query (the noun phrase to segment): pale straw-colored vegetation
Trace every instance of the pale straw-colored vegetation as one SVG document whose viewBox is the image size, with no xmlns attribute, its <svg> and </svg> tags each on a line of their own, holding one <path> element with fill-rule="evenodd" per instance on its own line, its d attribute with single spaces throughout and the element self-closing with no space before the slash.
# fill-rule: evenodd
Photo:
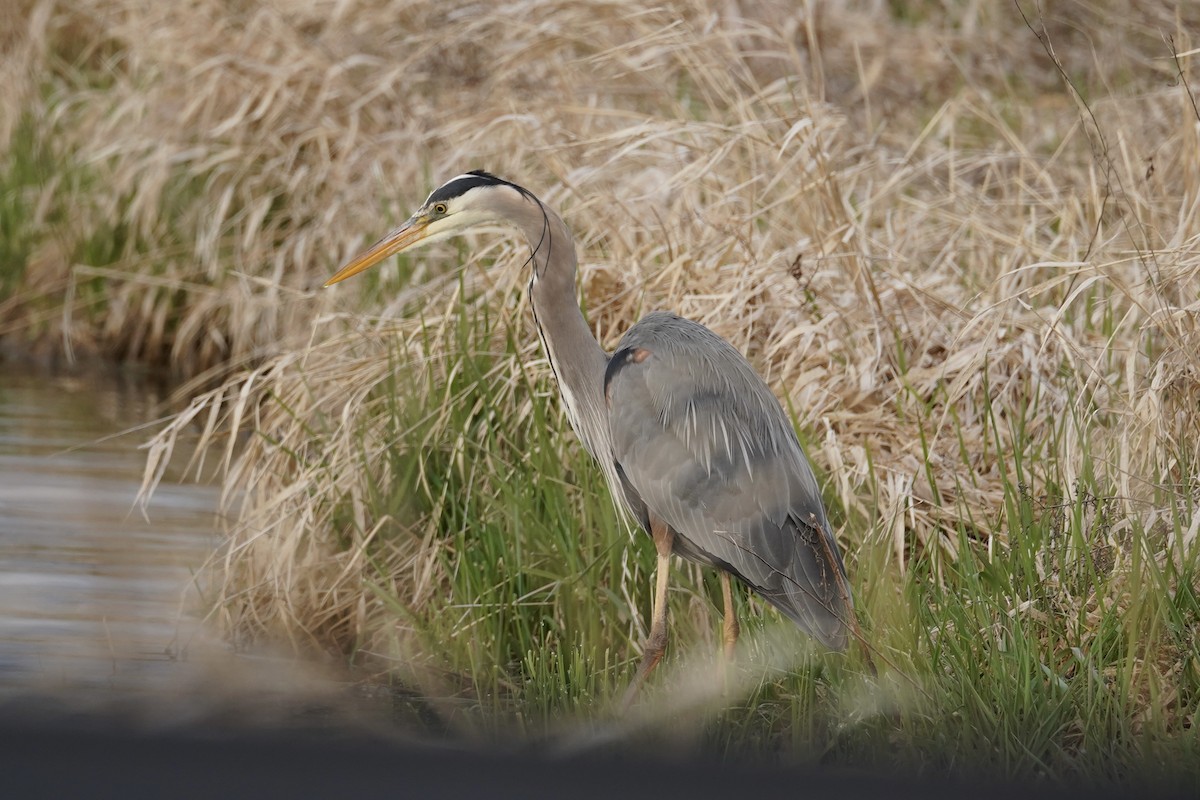
<svg viewBox="0 0 1200 800">
<path fill-rule="evenodd" d="M 149 447 L 148 491 L 180 436 L 198 435 L 225 480 L 230 541 L 208 571 L 213 618 L 239 646 L 266 640 L 340 654 L 404 687 L 453 730 L 544 731 L 552 720 L 599 714 L 632 671 L 647 614 L 651 547 L 622 528 L 596 470 L 565 427 L 526 305 L 523 243 L 500 230 L 420 251 L 331 290 L 316 289 L 338 263 L 408 214 L 440 180 L 481 167 L 526 185 L 565 216 L 581 253 L 581 296 L 598 337 L 609 347 L 646 310 L 666 307 L 707 324 L 745 352 L 789 407 L 823 481 L 881 679 L 869 679 L 859 657 L 809 656 L 762 606 L 747 600 L 746 682 L 724 697 L 678 691 L 681 669 L 710 661 L 715 651 L 711 576 L 680 568 L 673 598 L 672 660 L 651 689 L 669 732 L 730 753 L 778 747 L 846 763 L 983 764 L 1009 774 L 1128 776 L 1140 765 L 1196 763 L 1200 670 L 1196 539 L 1200 518 L 1200 6 L 1185 2 L 676 2 L 406 2 L 142 3 L 131 0 L 23 1 L 7 14 L 0 145 L 10 153 L 5 199 L 25 209 L 7 237 L 0 335 L 170 364 L 194 382 L 180 414 Z M 41 166 L 27 178 L 11 158 Z"/>
</svg>

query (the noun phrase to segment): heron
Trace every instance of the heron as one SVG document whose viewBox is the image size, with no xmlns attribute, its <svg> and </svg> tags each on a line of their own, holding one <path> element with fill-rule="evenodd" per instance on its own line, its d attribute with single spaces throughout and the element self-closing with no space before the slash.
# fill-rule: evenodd
<svg viewBox="0 0 1200 800">
<path fill-rule="evenodd" d="M 576 298 L 577 257 L 573 237 L 561 217 L 526 188 L 481 170 L 460 174 L 433 191 L 411 217 L 339 269 L 324 285 L 333 285 L 403 251 L 443 239 L 482 224 L 503 224 L 522 232 L 530 247 L 528 289 L 535 325 L 561 395 L 562 407 L 579 440 L 600 466 L 616 501 L 652 539 L 658 554 L 651 621 L 638 670 L 625 695 L 627 706 L 664 654 L 668 637 L 667 589 L 671 554 L 719 570 L 724 607 L 723 642 L 730 657 L 739 634 L 730 581 L 732 575 L 827 648 L 841 652 L 857 629 L 846 571 L 821 498 L 819 486 L 788 416 L 768 386 L 737 349 L 705 326 L 665 311 L 652 311 L 627 330 L 612 353 L 606 352 L 591 332 Z"/>
</svg>

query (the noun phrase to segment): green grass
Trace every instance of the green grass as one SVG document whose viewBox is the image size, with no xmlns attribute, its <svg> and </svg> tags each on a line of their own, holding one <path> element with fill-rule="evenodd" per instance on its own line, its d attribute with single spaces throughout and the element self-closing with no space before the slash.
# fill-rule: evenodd
<svg viewBox="0 0 1200 800">
<path fill-rule="evenodd" d="M 194 302 L 188 291 L 198 283 L 195 275 L 184 276 L 179 269 L 194 236 L 185 227 L 183 210 L 200 195 L 203 180 L 176 168 L 165 193 L 161 219 L 155 230 L 138 232 L 128 221 L 135 199 L 132 191 L 122 192 L 106 185 L 96 165 L 81 164 L 55 123 L 27 115 L 16 125 L 0 175 L 0 299 L 10 311 L 0 327 L 0 335 L 14 336 L 28 346 L 77 338 L 102 350 L 108 359 L 158 366 L 169 365 L 180 327 Z M 99 206 L 110 206 L 108 214 L 98 212 Z"/>
<path fill-rule="evenodd" d="M 419 638 L 438 653 L 446 673 L 467 676 L 480 711 L 503 714 L 586 706 L 607 699 L 614 687 L 612 636 L 629 627 L 630 610 L 617 594 L 631 542 L 599 475 L 553 407 L 541 401 L 529 404 L 519 418 L 505 418 L 514 392 L 544 395 L 553 389 L 542 382 L 509 383 L 504 376 L 519 367 L 512 331 L 495 331 L 486 311 L 477 320 L 464 316 L 453 329 L 424 335 L 450 337 L 453 347 L 437 347 L 456 354 L 450 363 L 414 363 L 393 348 L 394 378 L 381 383 L 367 404 L 382 409 L 386 448 L 364 441 L 360 467 L 368 477 L 371 512 L 365 519 L 367 529 L 388 518 L 377 546 L 387 549 L 394 537 L 432 536 L 445 583 L 437 607 L 406 611 L 395 597 L 389 604 L 417 627 Z M 654 561 L 646 552 L 630 566 L 639 577 Z M 367 534 L 360 528 L 347 541 Z M 622 646 L 621 660 L 631 656 Z"/>
<path fill-rule="evenodd" d="M 39 183 L 43 170 L 38 163 L 40 159 L 31 125 L 26 119 L 17 126 L 10 149 L 8 168 L 0 175 L 0 272 L 0 299 L 5 298 L 20 282 L 33 245 L 32 225 L 28 218 L 31 205 L 24 193 Z"/>
</svg>

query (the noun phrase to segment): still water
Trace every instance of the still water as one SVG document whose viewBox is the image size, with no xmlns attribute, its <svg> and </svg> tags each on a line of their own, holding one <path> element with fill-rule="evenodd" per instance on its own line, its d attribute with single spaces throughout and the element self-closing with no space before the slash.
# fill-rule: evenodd
<svg viewBox="0 0 1200 800">
<path fill-rule="evenodd" d="M 0 694 L 143 692 L 177 679 L 180 645 L 197 635 L 192 577 L 214 548 L 218 489 L 168 475 L 145 512 L 135 505 L 144 458 L 138 447 L 152 432 L 143 426 L 159 413 L 159 395 L 145 384 L 115 375 L 55 376 L 0 364 Z"/>
<path fill-rule="evenodd" d="M 195 578 L 218 546 L 218 486 L 186 479 L 180 473 L 187 456 L 176 451 L 173 473 L 169 469 L 145 511 L 136 502 L 145 458 L 140 446 L 150 438 L 163 411 L 162 395 L 148 383 L 112 373 L 74 377 L 25 370 L 0 361 L 0 722 L 14 712 L 39 717 L 97 713 L 102 719 L 130 719 L 153 727 L 208 726 L 264 729 L 391 732 L 394 712 L 357 682 L 336 659 L 321 663 L 267 647 L 235 652 L 200 618 L 205 607 Z"/>
</svg>

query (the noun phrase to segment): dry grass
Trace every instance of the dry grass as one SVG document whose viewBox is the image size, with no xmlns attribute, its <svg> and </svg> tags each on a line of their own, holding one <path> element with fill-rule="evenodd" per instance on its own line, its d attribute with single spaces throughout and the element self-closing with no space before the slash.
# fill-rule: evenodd
<svg viewBox="0 0 1200 800">
<path fill-rule="evenodd" d="M 238 512 L 217 574 L 217 613 L 236 640 L 286 636 L 301 646 L 403 658 L 407 677 L 432 694 L 450 691 L 418 618 L 446 605 L 464 554 L 446 526 L 457 503 L 435 471 L 456 471 L 487 495 L 521 464 L 552 463 L 525 451 L 555 403 L 525 305 L 522 243 L 488 235 L 420 254 L 343 291 L 314 290 L 340 260 L 407 214 L 439 179 L 480 166 L 525 184 L 562 212 L 581 250 L 581 293 L 596 333 L 609 347 L 643 311 L 665 306 L 705 323 L 743 350 L 794 410 L 811 458 L 823 473 L 867 617 L 880 631 L 915 559 L 936 578 L 969 547 L 985 559 L 1016 551 L 1023 523 L 1087 531 L 1092 539 L 1061 545 L 1104 555 L 1103 592 L 1079 592 L 1040 560 L 1045 591 L 1084 629 L 1095 608 L 1134 603 L 1135 535 L 1146 531 L 1150 564 L 1193 564 L 1200 514 L 1200 116 L 1195 108 L 1198 8 L 1182 2 L 1020 4 L 861 2 L 794 11 L 794 3 L 640 4 L 526 0 L 512 4 L 344 2 L 158 4 L 86 0 L 18 5 L 7 41 L 0 148 L 24 118 L 70 171 L 24 190 L 39 237 L 1 326 L 133 357 L 168 360 L 187 375 L 246 366 L 217 388 L 201 394 L 152 445 L 150 479 L 184 432 L 219 443 L 229 500 Z M 640 565 L 612 573 L 619 659 L 639 637 Z M 584 497 L 596 481 L 575 447 L 565 458 L 580 491 L 564 495 L 585 526 L 604 513 Z M 1143 657 L 1165 686 L 1197 656 L 1161 648 Z M 88 243 L 117 230 L 122 243 L 104 263 L 79 263 Z M 880 633 L 879 651 L 906 664 L 905 645 Z M 1045 613 L 1013 599 L 1006 614 Z"/>
</svg>

